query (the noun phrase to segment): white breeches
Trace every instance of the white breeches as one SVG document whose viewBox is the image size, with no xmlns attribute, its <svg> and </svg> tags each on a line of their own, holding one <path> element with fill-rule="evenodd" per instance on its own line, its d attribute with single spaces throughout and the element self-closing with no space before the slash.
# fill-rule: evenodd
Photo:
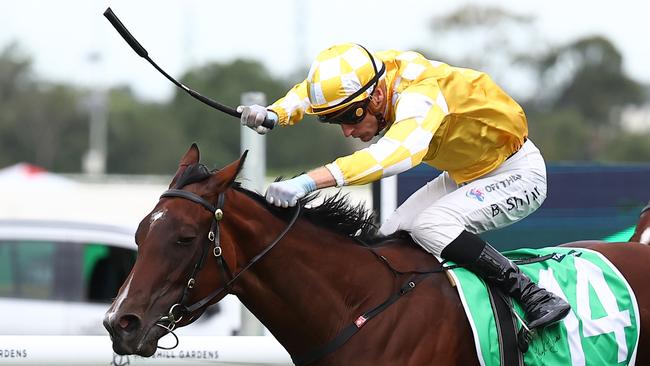
<svg viewBox="0 0 650 366">
<path fill-rule="evenodd" d="M 407 230 L 415 241 L 427 251 L 439 257 L 442 250 L 455 239 L 464 230 L 477 234 L 507 226 L 524 218 L 536 210 L 546 198 L 547 191 L 546 168 L 544 160 L 536 146 L 529 139 L 521 149 L 493 171 L 460 187 L 444 172 L 411 195 L 383 224 L 379 230 L 381 234 L 387 235 L 399 230 Z"/>
</svg>

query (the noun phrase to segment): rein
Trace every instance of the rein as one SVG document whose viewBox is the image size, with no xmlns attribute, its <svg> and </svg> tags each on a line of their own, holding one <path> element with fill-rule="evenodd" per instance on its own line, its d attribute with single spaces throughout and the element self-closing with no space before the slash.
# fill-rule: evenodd
<svg viewBox="0 0 650 366">
<path fill-rule="evenodd" d="M 223 217 L 223 209 L 225 201 L 225 193 L 221 192 L 217 199 L 217 206 L 213 205 L 202 197 L 194 193 L 179 189 L 170 189 L 162 193 L 161 198 L 181 198 L 197 203 L 213 214 L 211 226 L 207 236 L 209 243 L 215 243 L 211 253 L 216 257 L 224 279 L 230 278 L 223 286 L 216 289 L 200 300 L 190 305 L 185 305 L 190 291 L 196 285 L 196 276 L 203 266 L 207 255 L 207 245 L 203 245 L 201 255 L 194 268 L 179 300 L 170 307 L 168 314 L 161 317 L 155 324 L 163 328 L 174 336 L 176 343 L 170 347 L 157 346 L 158 348 L 168 350 L 176 348 L 180 342 L 173 330 L 185 315 L 191 314 L 212 301 L 224 292 L 229 293 L 232 285 L 239 277 L 267 254 L 287 233 L 294 225 L 300 213 L 300 205 L 297 205 L 292 217 L 287 226 L 273 241 L 254 257 L 238 272 L 233 275 L 227 263 L 224 259 L 220 241 L 220 228 L 219 223 Z M 357 317 L 354 322 L 343 329 L 333 338 L 324 344 L 304 354 L 291 357 L 295 365 L 302 366 L 311 364 L 333 352 L 344 344 L 370 320 L 414 289 L 418 283 L 431 274 L 440 273 L 463 265 L 445 265 L 444 261 L 439 267 L 428 271 L 410 271 L 402 272 L 393 267 L 387 258 L 377 253 L 365 243 L 359 242 L 364 246 L 382 263 L 396 275 L 411 274 L 410 278 L 400 286 L 399 290 L 392 294 L 383 302 Z M 542 257 L 520 260 L 521 264 L 550 259 L 551 255 Z"/>
<path fill-rule="evenodd" d="M 204 265 L 208 245 L 203 245 L 200 259 L 196 264 L 179 300 L 171 306 L 168 314 L 163 316 L 155 324 L 165 329 L 175 337 L 176 345 L 169 347 L 157 347 L 163 349 L 174 349 L 179 344 L 178 337 L 172 332 L 186 314 L 190 314 L 209 303 L 224 292 L 229 293 L 232 284 L 245 272 L 267 254 L 282 239 L 295 223 L 300 213 L 300 205 L 297 205 L 293 215 L 286 228 L 263 250 L 249 261 L 240 271 L 233 275 L 227 263 L 224 259 L 220 241 L 220 228 L 219 223 L 223 217 L 223 208 L 225 201 L 225 195 L 222 191 L 218 197 L 216 207 L 202 197 L 194 193 L 179 189 L 170 189 L 162 193 L 161 198 L 182 198 L 197 203 L 213 214 L 210 230 L 207 235 L 208 241 L 214 243 L 212 254 L 216 257 L 224 279 L 229 278 L 223 286 L 216 289 L 202 299 L 191 305 L 185 305 L 189 292 L 196 285 L 196 276 Z"/>
<path fill-rule="evenodd" d="M 358 240 L 356 241 L 367 249 L 395 275 L 410 275 L 410 278 L 403 283 L 398 290 L 389 296 L 385 301 L 360 315 L 350 324 L 343 329 L 333 338 L 323 345 L 306 353 L 296 356 L 291 355 L 293 363 L 297 366 L 305 366 L 314 363 L 329 354 L 333 352 L 344 344 L 354 335 L 370 320 L 385 310 L 394 303 L 413 290 L 417 284 L 432 274 L 442 273 L 452 269 L 466 267 L 466 265 L 460 264 L 448 265 L 446 260 L 440 263 L 440 267 L 424 271 L 413 270 L 405 271 L 398 270 L 391 264 L 387 258 L 379 254 L 363 241 Z M 546 261 L 550 259 L 561 260 L 561 256 L 555 253 L 537 257 L 526 258 L 514 260 L 515 264 L 522 265 Z"/>
</svg>

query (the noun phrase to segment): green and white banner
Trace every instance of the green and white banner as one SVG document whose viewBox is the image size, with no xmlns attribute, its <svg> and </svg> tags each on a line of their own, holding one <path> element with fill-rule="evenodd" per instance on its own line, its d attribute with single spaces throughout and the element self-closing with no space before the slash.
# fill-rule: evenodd
<svg viewBox="0 0 650 366">
<path fill-rule="evenodd" d="M 573 309 L 562 322 L 546 329 L 537 331 L 524 358 L 525 365 L 571 365 L 575 366 L 616 365 L 634 365 L 639 336 L 639 319 L 638 306 L 632 289 L 617 269 L 600 253 L 586 249 L 553 247 L 541 249 L 522 249 L 505 253 L 510 259 L 516 259 L 557 253 L 556 258 L 520 266 L 523 272 L 540 285 L 568 301 Z M 498 366 L 500 361 L 498 338 L 495 321 L 486 287 L 482 280 L 466 269 L 458 268 L 451 271 L 474 334 L 477 351 L 482 366 Z M 514 308 L 522 318 L 525 317 L 518 303 Z"/>
</svg>

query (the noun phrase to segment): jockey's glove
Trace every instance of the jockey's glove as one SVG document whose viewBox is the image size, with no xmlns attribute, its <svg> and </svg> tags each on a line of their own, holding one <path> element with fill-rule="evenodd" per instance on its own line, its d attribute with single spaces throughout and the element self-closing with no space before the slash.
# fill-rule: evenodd
<svg viewBox="0 0 650 366">
<path fill-rule="evenodd" d="M 255 104 L 248 106 L 237 106 L 237 112 L 241 113 L 240 121 L 242 125 L 250 128 L 259 134 L 263 135 L 269 132 L 269 128 L 262 126 L 262 124 L 266 118 L 274 122 L 274 126 L 277 125 L 278 120 L 278 116 L 275 112 L 271 111 L 260 105 Z"/>
<path fill-rule="evenodd" d="M 292 207 L 296 205 L 299 199 L 303 198 L 309 193 L 315 191 L 317 187 L 315 182 L 308 174 L 303 174 L 289 180 L 272 183 L 268 188 L 265 195 L 267 202 L 279 207 Z"/>
</svg>

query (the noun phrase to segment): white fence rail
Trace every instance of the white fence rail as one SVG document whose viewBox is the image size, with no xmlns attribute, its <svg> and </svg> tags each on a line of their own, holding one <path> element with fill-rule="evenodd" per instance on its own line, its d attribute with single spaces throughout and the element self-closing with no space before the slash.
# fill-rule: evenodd
<svg viewBox="0 0 650 366">
<path fill-rule="evenodd" d="M 199 365 L 231 365 L 235 366 L 252 365 L 292 365 L 289 355 L 273 337 L 263 336 L 226 336 L 218 337 L 196 336 L 182 336 L 180 345 L 175 350 L 159 350 L 150 358 L 135 356 L 118 356 L 112 350 L 110 339 L 106 336 L 0 336 L 0 365 L 28 365 L 69 366 L 78 365 L 89 366 L 174 365 L 180 366 Z"/>
</svg>

